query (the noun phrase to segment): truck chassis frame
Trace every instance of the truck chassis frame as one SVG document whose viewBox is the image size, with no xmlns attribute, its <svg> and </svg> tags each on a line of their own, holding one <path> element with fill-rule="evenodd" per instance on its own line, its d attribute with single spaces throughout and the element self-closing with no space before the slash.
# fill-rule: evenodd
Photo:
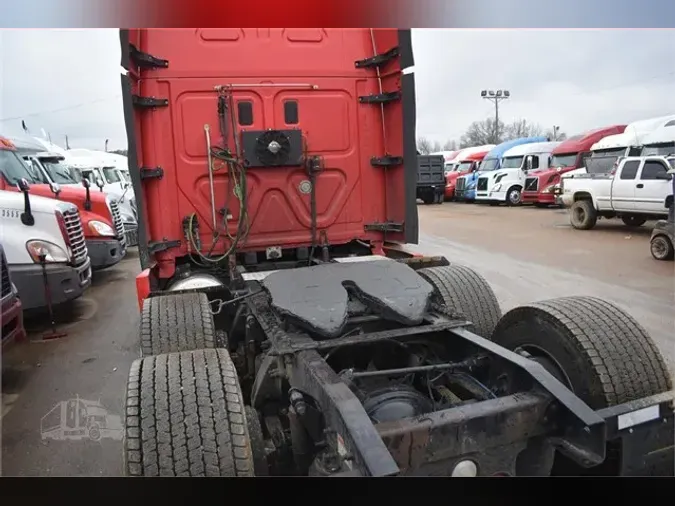
<svg viewBox="0 0 675 506">
<path fill-rule="evenodd" d="M 472 322 L 435 297 L 418 326 L 384 324 L 384 329 L 376 327 L 382 317 L 373 314 L 346 318 L 346 328 L 375 324 L 375 330 L 356 334 L 349 332 L 332 339 L 318 340 L 294 325 L 281 320 L 260 280 L 239 281 L 239 291 L 230 293 L 225 303 L 212 288 L 208 290 L 217 321 L 223 317 L 229 322 L 215 327 L 231 329 L 215 340 L 215 347 L 227 348 L 237 369 L 246 405 L 254 409 L 246 414 L 259 413 L 269 437 L 250 445 L 277 475 L 300 474 L 340 476 L 462 475 L 460 470 L 469 461 L 481 475 L 549 475 L 555 464 L 556 474 L 672 474 L 673 392 L 666 392 L 598 410 L 592 409 L 567 387 L 565 375 L 549 360 L 532 356 L 525 350 L 512 351 L 472 332 Z M 502 385 L 500 393 L 488 398 L 396 420 L 375 423 L 353 386 L 360 378 L 391 377 L 428 371 L 484 371 L 492 383 Z M 356 350 L 393 342 L 403 345 L 426 339 L 449 346 L 455 359 L 429 365 L 338 373 L 328 362 L 330 355 L 339 350 Z M 448 265 L 447 259 L 416 259 L 394 261 L 416 268 Z M 282 448 L 290 439 L 285 464 L 270 464 L 269 459 L 284 460 Z M 172 296 L 187 296 L 204 290 L 169 292 Z M 150 299 L 167 295 L 167 291 L 150 294 Z M 295 437 L 300 426 L 304 437 Z M 298 441 L 304 441 L 304 448 L 298 448 Z"/>
</svg>

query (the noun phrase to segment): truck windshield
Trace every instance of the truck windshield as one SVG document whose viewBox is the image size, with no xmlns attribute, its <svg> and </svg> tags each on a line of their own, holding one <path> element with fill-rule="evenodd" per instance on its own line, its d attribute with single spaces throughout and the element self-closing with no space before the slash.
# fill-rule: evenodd
<svg viewBox="0 0 675 506">
<path fill-rule="evenodd" d="M 22 178 L 27 180 L 29 184 L 40 184 L 43 182 L 39 176 L 34 172 L 33 168 L 28 166 L 15 152 L 6 150 L 0 150 L 0 171 L 8 184 L 16 186 Z"/>
<path fill-rule="evenodd" d="M 611 172 L 620 156 L 624 156 L 626 149 L 624 148 L 614 148 L 606 150 L 594 152 L 588 161 L 586 169 L 589 174 L 606 174 Z"/>
<path fill-rule="evenodd" d="M 106 183 L 111 184 L 121 182 L 120 176 L 119 175 L 114 167 L 103 167 L 102 170 Z"/>
<path fill-rule="evenodd" d="M 460 172 L 466 172 L 470 171 L 473 166 L 474 162 L 475 161 L 462 161 L 458 166 L 457 171 Z"/>
<path fill-rule="evenodd" d="M 555 168 L 562 167 L 564 168 L 575 167 L 578 153 L 571 153 L 569 154 L 554 155 L 550 163 L 550 167 Z"/>
<path fill-rule="evenodd" d="M 645 146 L 644 147 L 641 154 L 642 156 L 657 155 L 667 156 L 675 153 L 675 142 L 671 142 L 669 143 L 665 143 L 653 145 Z"/>
<path fill-rule="evenodd" d="M 77 184 L 78 182 L 71 174 L 67 165 L 66 165 L 56 158 L 41 158 L 40 161 L 42 165 L 54 182 L 60 184 Z"/>
<path fill-rule="evenodd" d="M 518 168 L 522 167 L 524 156 L 518 156 L 516 157 L 509 157 L 503 158 L 502 163 L 502 169 L 509 169 Z"/>
<path fill-rule="evenodd" d="M 492 171 L 496 170 L 499 164 L 499 159 L 497 158 L 494 158 L 490 159 L 484 159 L 481 163 L 479 170 L 482 171 Z"/>
</svg>

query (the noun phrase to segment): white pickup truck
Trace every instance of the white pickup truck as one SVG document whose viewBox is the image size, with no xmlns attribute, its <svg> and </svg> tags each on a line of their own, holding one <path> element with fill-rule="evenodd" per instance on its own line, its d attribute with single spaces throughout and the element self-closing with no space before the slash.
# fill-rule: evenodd
<svg viewBox="0 0 675 506">
<path fill-rule="evenodd" d="M 608 174 L 582 174 L 563 180 L 562 201 L 564 206 L 570 208 L 570 220 L 573 227 L 582 230 L 587 230 L 594 227 L 599 217 L 610 218 L 620 217 L 627 226 L 640 226 L 648 220 L 666 218 L 668 214 L 668 210 L 673 204 L 673 187 L 671 183 L 675 166 L 675 157 L 656 156 L 624 157 L 620 162 L 615 172 Z"/>
</svg>

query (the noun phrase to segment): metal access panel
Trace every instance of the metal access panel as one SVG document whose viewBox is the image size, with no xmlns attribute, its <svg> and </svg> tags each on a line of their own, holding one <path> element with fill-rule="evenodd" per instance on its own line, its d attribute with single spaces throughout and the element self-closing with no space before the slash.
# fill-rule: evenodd
<svg viewBox="0 0 675 506">
<path fill-rule="evenodd" d="M 445 181 L 444 170 L 444 157 L 440 155 L 418 155 L 418 176 L 417 183 L 418 187 L 423 186 L 444 185 Z"/>
</svg>

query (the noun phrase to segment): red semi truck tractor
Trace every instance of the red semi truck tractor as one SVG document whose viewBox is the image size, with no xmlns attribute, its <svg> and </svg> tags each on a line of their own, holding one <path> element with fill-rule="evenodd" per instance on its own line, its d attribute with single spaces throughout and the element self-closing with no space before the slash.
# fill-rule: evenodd
<svg viewBox="0 0 675 506">
<path fill-rule="evenodd" d="M 571 297 L 528 304 L 502 314 L 493 290 L 477 272 L 442 258 L 406 254 L 403 243 L 418 243 L 416 117 L 413 65 L 410 29 L 221 28 L 217 29 L 136 29 L 122 32 L 122 85 L 131 174 L 139 211 L 139 248 L 142 270 L 137 279 L 141 357 L 130 366 L 125 403 L 124 458 L 126 473 L 133 476 L 392 476 L 409 475 L 458 476 L 673 474 L 673 383 L 663 358 L 643 327 L 621 309 L 598 298 Z"/>
<path fill-rule="evenodd" d="M 0 190 L 20 191 L 17 185 L 24 178 L 28 184 L 30 193 L 71 203 L 77 206 L 80 214 L 92 270 L 98 270 L 116 265 L 126 254 L 126 244 L 122 220 L 117 202 L 109 198 L 97 189 L 89 188 L 89 181 L 82 181 L 86 187 L 68 186 L 61 186 L 55 183 L 49 184 L 39 170 L 34 170 L 22 159 L 15 143 L 0 136 Z"/>
<path fill-rule="evenodd" d="M 484 151 L 477 152 L 464 156 L 460 155 L 457 160 L 459 162 L 453 171 L 446 174 L 445 200 L 452 200 L 454 197 L 456 182 L 459 177 L 478 170 L 480 163 L 490 150 L 486 150 Z"/>
<path fill-rule="evenodd" d="M 560 143 L 552 152 L 549 167 L 529 173 L 525 181 L 522 197 L 523 203 L 546 207 L 555 203 L 554 189 L 561 181 L 560 176 L 565 173 L 585 166 L 591 155 L 591 146 L 606 136 L 623 133 L 627 125 L 614 125 L 607 127 L 592 130 L 583 134 L 574 136 Z"/>
</svg>

